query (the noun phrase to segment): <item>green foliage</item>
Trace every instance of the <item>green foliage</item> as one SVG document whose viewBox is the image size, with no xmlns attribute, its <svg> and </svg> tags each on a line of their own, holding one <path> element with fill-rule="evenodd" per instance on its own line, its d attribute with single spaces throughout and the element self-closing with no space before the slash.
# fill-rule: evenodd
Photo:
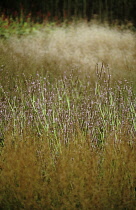
<svg viewBox="0 0 136 210">
<path fill-rule="evenodd" d="M 4 18 L 4 16 L 1 16 L 0 19 L 0 37 L 3 38 L 9 38 L 10 36 L 17 35 L 19 37 L 23 35 L 27 35 L 33 32 L 34 32 L 41 27 L 39 24 L 33 24 L 33 23 L 29 21 L 29 18 L 25 23 L 22 18 L 18 19 L 18 17 L 15 21 L 13 18 Z"/>
</svg>

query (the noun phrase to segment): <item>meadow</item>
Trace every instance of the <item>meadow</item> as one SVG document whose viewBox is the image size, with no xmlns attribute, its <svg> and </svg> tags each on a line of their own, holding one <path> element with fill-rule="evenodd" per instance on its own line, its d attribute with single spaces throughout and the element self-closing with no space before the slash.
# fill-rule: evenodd
<svg viewBox="0 0 136 210">
<path fill-rule="evenodd" d="M 21 27 L 14 23 L 10 29 L 4 25 L 0 42 L 0 109 L 1 115 L 0 130 L 0 206 L 2 210 L 23 209 L 46 209 L 53 210 L 90 209 L 107 210 L 111 209 L 134 210 L 136 205 L 136 83 L 136 35 L 133 31 L 120 26 L 108 26 L 108 24 L 99 24 L 94 21 L 89 23 L 81 21 L 68 24 L 63 23 L 59 25 L 53 23 L 42 25 L 37 25 L 30 27 L 29 22 Z"/>
</svg>

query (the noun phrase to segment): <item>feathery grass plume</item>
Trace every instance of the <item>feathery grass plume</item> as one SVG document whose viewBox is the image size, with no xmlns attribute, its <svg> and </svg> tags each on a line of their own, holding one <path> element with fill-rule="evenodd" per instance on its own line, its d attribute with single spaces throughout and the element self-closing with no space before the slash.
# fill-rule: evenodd
<svg viewBox="0 0 136 210">
<path fill-rule="evenodd" d="M 128 30 L 120 31 L 115 28 L 111 28 L 107 26 L 103 26 L 95 24 L 78 23 L 76 26 L 75 24 L 65 27 L 59 27 L 54 25 L 54 27 L 46 27 L 30 35 L 21 37 L 22 38 L 13 37 L 9 38 L 9 40 L 6 45 L 1 42 L 1 50 L 3 54 L 3 60 L 7 58 L 9 62 L 4 62 L 10 69 L 11 72 L 17 69 L 17 71 L 23 71 L 35 72 L 36 70 L 46 72 L 48 70 L 53 73 L 58 74 L 65 71 L 68 72 L 72 69 L 77 72 L 82 74 L 82 77 L 85 73 L 93 77 L 95 64 L 103 62 L 105 66 L 109 65 L 113 75 L 117 78 L 118 76 L 123 78 L 127 76 L 129 71 L 132 79 L 134 75 L 135 77 L 136 55 L 136 38 L 135 34 Z"/>
</svg>

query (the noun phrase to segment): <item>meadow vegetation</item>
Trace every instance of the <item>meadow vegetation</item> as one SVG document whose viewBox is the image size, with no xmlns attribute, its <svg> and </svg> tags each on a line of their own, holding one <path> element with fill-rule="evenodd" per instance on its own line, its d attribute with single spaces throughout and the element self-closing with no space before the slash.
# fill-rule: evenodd
<svg viewBox="0 0 136 210">
<path fill-rule="evenodd" d="M 136 82 L 136 37 L 135 33 L 129 30 L 124 30 L 118 27 L 111 27 L 94 23 L 77 22 L 73 22 L 67 26 L 65 23 L 60 25 L 50 24 L 39 26 L 33 26 L 33 29 L 26 32 L 27 26 L 21 34 L 15 33 L 9 33 L 0 40 L 0 95 L 1 101 L 0 162 L 0 205 L 1 209 L 82 209 L 98 209 L 102 210 L 117 209 L 135 209 L 136 203 L 136 89 L 135 80 Z"/>
</svg>

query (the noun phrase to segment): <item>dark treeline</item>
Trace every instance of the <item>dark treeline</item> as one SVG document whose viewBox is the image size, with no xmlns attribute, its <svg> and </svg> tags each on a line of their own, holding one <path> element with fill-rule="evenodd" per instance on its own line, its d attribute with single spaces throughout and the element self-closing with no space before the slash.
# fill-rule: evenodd
<svg viewBox="0 0 136 210">
<path fill-rule="evenodd" d="M 107 20 L 111 22 L 111 23 L 116 20 L 123 22 L 127 20 L 128 21 L 132 21 L 136 26 L 136 0 L 39 0 L 1 0 L 0 7 L 0 12 L 3 13 L 8 16 L 20 16 L 22 13 L 27 16 L 27 15 L 31 13 L 31 17 L 36 21 L 41 21 L 44 19 L 42 18 L 47 18 L 51 20 L 54 19 L 69 19 L 73 17 L 84 18 L 88 19 L 89 20 L 94 17 L 98 17 L 101 21 Z"/>
</svg>

